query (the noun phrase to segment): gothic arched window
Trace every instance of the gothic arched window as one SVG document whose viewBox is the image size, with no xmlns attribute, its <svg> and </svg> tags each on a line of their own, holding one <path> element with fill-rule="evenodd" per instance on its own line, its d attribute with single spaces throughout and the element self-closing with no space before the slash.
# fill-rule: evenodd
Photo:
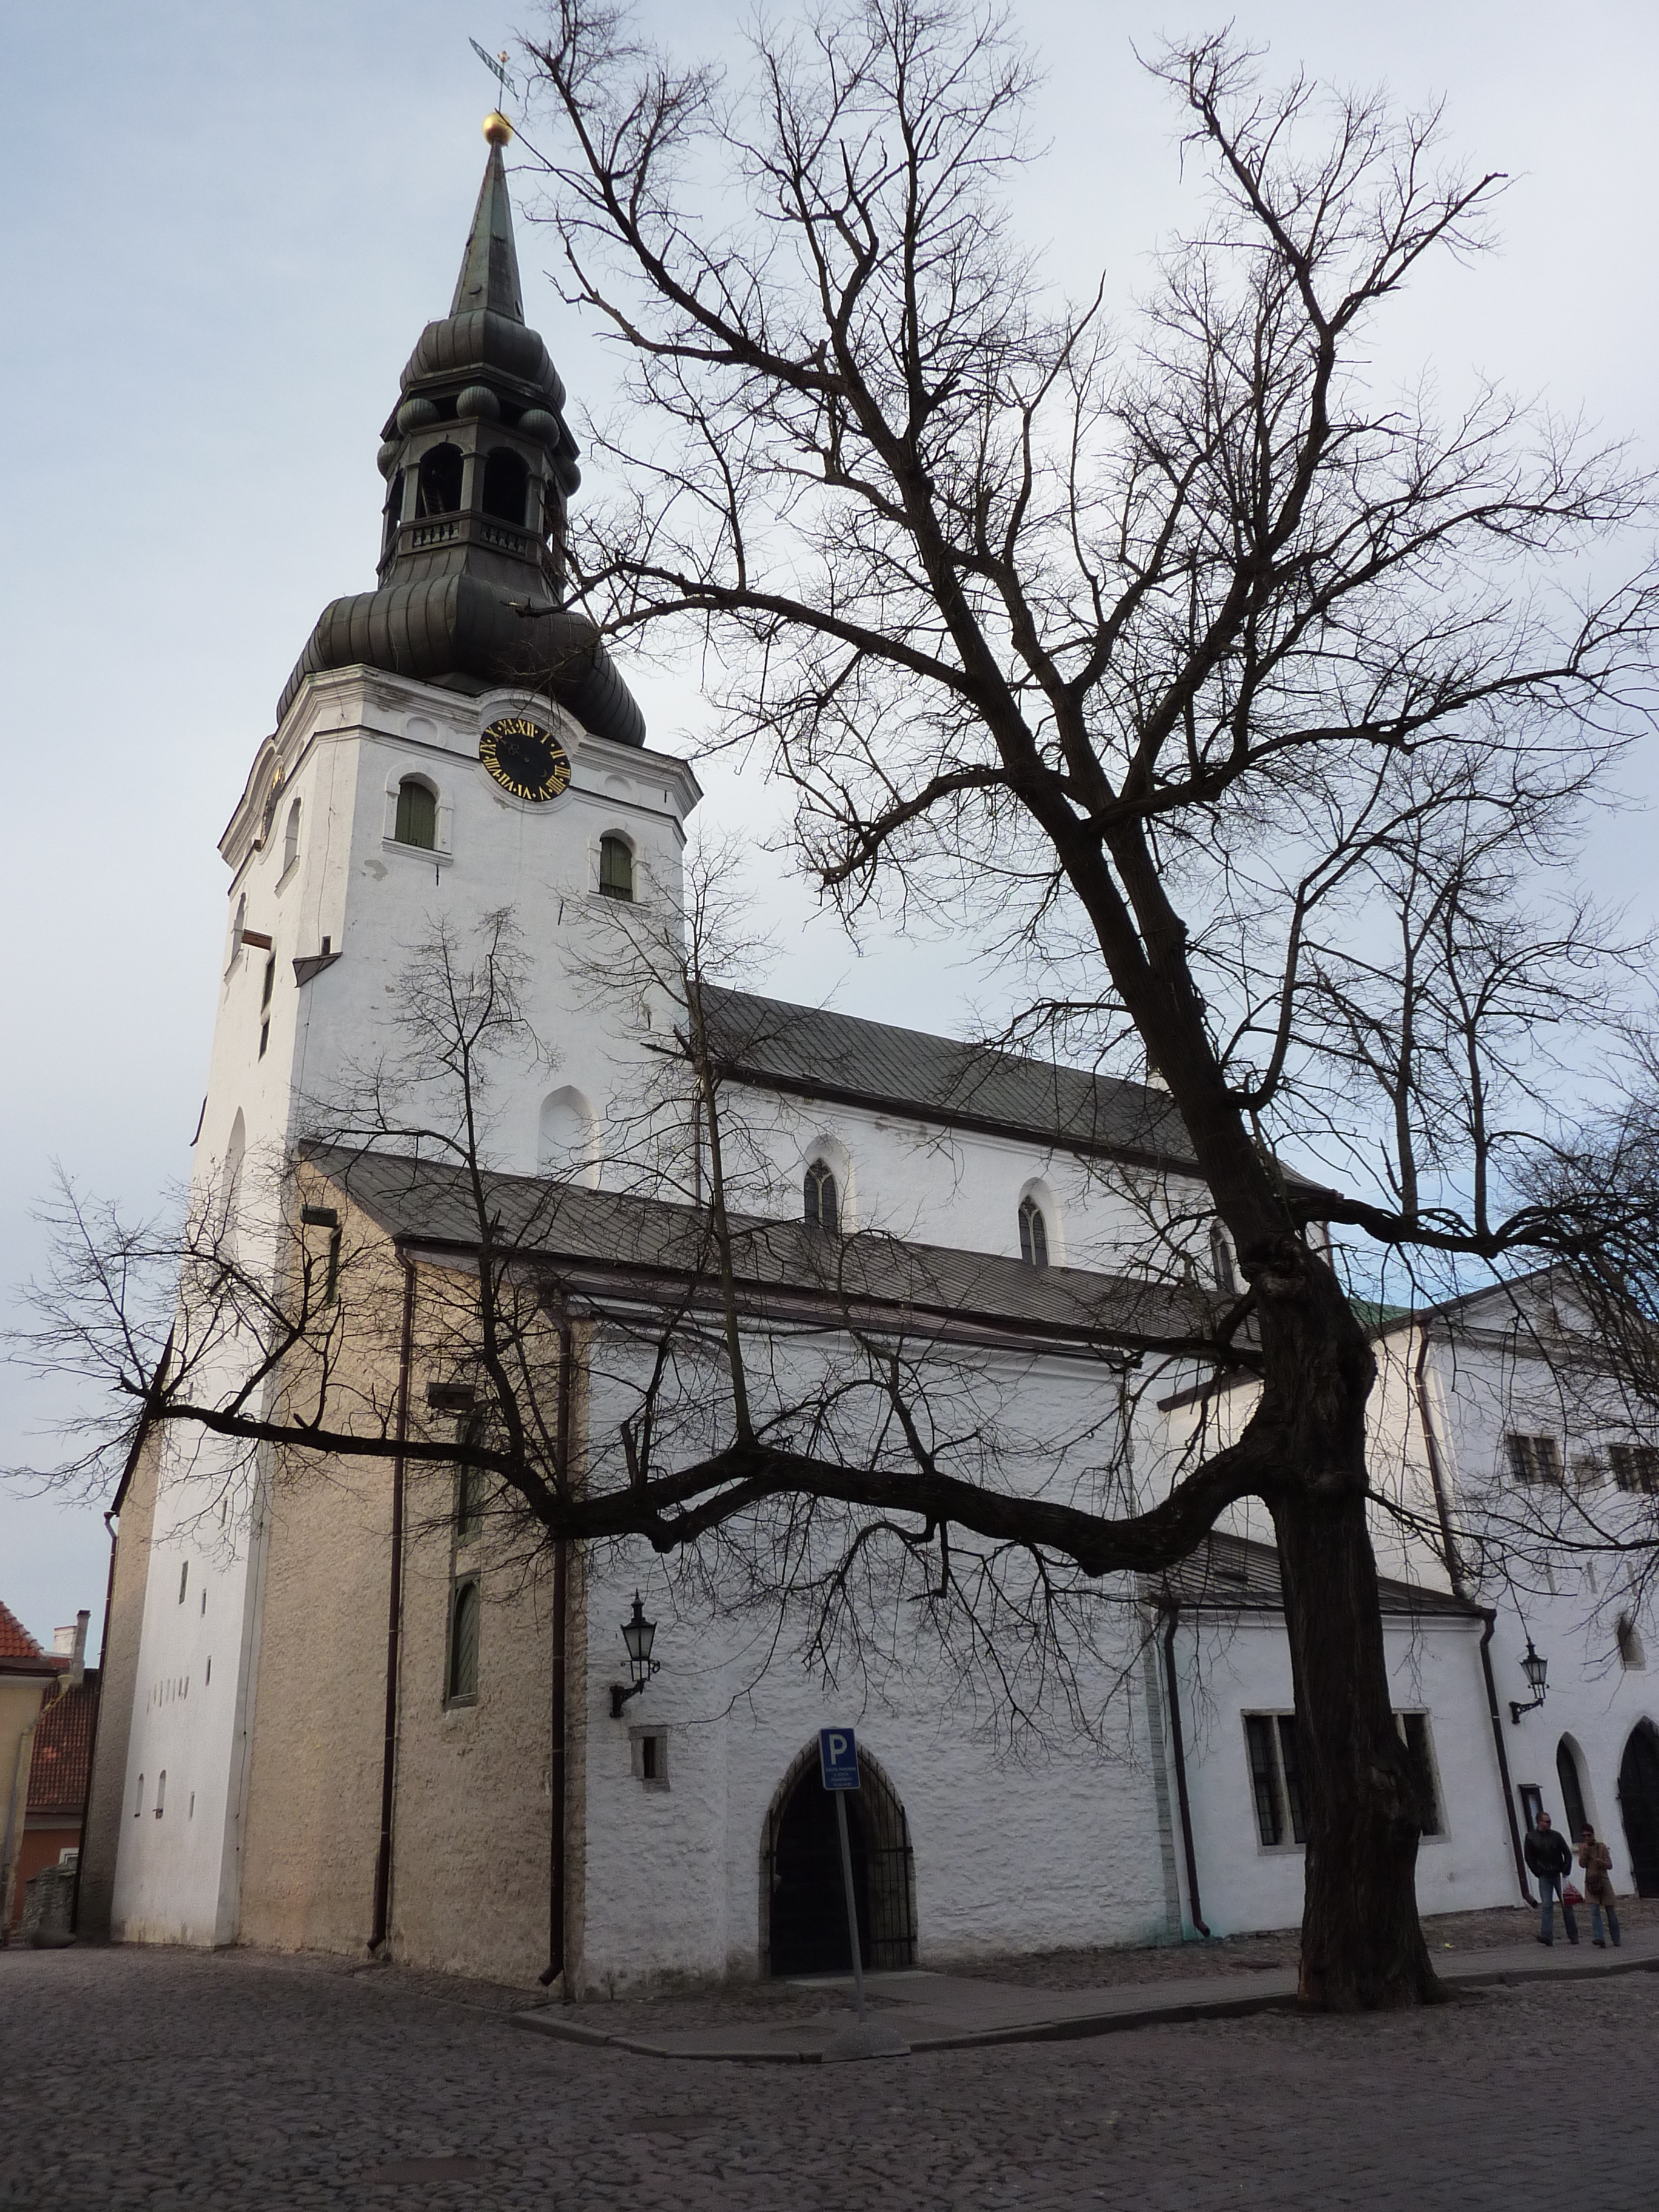
<svg viewBox="0 0 1659 2212">
<path fill-rule="evenodd" d="M 1021 1202 L 1018 1211 L 1018 1224 L 1021 1258 L 1025 1264 L 1045 1268 L 1049 1263 L 1048 1230 L 1042 1211 L 1035 1198 L 1028 1195 Z"/>
<path fill-rule="evenodd" d="M 603 896 L 631 902 L 635 898 L 634 856 L 626 841 L 616 834 L 607 834 L 601 837 L 599 851 L 599 890 Z"/>
<path fill-rule="evenodd" d="M 529 475 L 525 463 L 517 453 L 507 449 L 496 449 L 487 455 L 483 474 L 483 507 L 484 514 L 520 527 L 525 526 Z"/>
<path fill-rule="evenodd" d="M 459 447 L 447 442 L 428 450 L 420 459 L 416 502 L 416 515 L 428 516 L 457 513 L 460 510 L 463 477 L 463 457 Z"/>
<path fill-rule="evenodd" d="M 1238 1286 L 1232 1249 L 1225 1229 L 1218 1220 L 1212 1224 L 1209 1234 L 1213 1281 L 1217 1289 L 1226 1296 L 1237 1295 Z"/>
<path fill-rule="evenodd" d="M 431 787 L 418 777 L 404 777 L 398 786 L 394 836 L 394 842 L 427 850 L 436 849 L 437 799 Z"/>
<path fill-rule="evenodd" d="M 829 1166 L 820 1160 L 814 1160 L 807 1164 L 804 1180 L 804 1217 L 807 1224 L 834 1232 L 838 1228 L 839 1212 L 838 1192 L 835 1176 Z"/>
<path fill-rule="evenodd" d="M 477 1700 L 481 1620 L 481 1595 L 476 1578 L 457 1582 L 453 1593 L 447 1671 L 446 1700 L 449 1703 L 473 1702 Z"/>
</svg>

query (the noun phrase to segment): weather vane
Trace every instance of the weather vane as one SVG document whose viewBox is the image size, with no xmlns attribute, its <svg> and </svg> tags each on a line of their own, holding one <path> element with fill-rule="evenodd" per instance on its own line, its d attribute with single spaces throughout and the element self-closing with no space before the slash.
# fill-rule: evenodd
<svg viewBox="0 0 1659 2212">
<path fill-rule="evenodd" d="M 503 49 L 498 57 L 493 57 L 474 39 L 469 38 L 469 43 L 477 55 L 497 81 L 501 96 L 500 105 L 503 111 L 509 94 L 516 97 L 520 88 L 507 70 L 507 51 Z"/>
</svg>

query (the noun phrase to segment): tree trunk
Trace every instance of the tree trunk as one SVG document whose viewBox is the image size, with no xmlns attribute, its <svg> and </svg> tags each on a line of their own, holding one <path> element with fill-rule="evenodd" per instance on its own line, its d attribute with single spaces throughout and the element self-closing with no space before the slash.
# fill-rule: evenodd
<svg viewBox="0 0 1659 2212">
<path fill-rule="evenodd" d="M 1432 1969 L 1418 1918 L 1413 1878 L 1423 1814 L 1417 1780 L 1392 1715 L 1374 1559 L 1366 1517 L 1364 1413 L 1375 1369 L 1368 1344 L 1328 1267 L 1296 1238 L 1252 1278 L 1261 1295 L 1267 1376 L 1258 1419 L 1283 1470 L 1268 1494 L 1279 1551 L 1308 1815 L 1299 1999 L 1308 2008 L 1341 2010 L 1396 2008 L 1437 2001 L 1443 1993 Z"/>
</svg>

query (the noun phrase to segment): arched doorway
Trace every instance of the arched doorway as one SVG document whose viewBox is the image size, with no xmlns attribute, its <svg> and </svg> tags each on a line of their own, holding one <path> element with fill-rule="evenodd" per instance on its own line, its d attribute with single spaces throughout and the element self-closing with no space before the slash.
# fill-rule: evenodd
<svg viewBox="0 0 1659 2212">
<path fill-rule="evenodd" d="M 769 1810 L 763 1838 L 761 1875 L 762 1942 L 769 1973 L 775 1977 L 851 1972 L 843 1879 L 834 1800 L 823 1788 L 816 1740 L 793 1761 Z M 914 1966 L 915 1958 L 913 1853 L 903 1807 L 877 1761 L 860 1746 L 860 1790 L 847 1794 L 849 1841 L 861 1955 L 866 1969 L 891 1971 Z"/>
<path fill-rule="evenodd" d="M 1645 1718 L 1633 1729 L 1626 1745 L 1620 1772 L 1619 1797 L 1635 1885 L 1638 1896 L 1659 1896 L 1659 1732 Z"/>
</svg>

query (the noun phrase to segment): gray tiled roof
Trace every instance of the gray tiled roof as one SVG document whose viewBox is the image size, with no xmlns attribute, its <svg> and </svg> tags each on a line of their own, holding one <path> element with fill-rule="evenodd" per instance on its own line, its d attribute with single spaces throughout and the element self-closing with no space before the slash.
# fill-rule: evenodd
<svg viewBox="0 0 1659 2212">
<path fill-rule="evenodd" d="M 836 1012 L 706 986 L 706 1001 L 712 1044 L 730 1073 L 762 1085 L 814 1097 L 896 1109 L 932 1121 L 1038 1139 L 1046 1145 L 1192 1169 L 1191 1143 L 1169 1094 L 1147 1085 Z"/>
<path fill-rule="evenodd" d="M 1271 1547 L 1218 1533 L 1211 1534 L 1184 1562 L 1149 1580 L 1152 1594 L 1193 1610 L 1282 1612 L 1285 1600 L 1278 1553 Z M 1386 1616 L 1446 1615 L 1480 1620 L 1481 1609 L 1470 1601 L 1425 1587 L 1379 1578 L 1380 1611 Z"/>
<path fill-rule="evenodd" d="M 745 1303 L 775 1311 L 846 1307 L 922 1330 L 945 1326 L 1102 1348 L 1141 1342 L 1194 1344 L 1218 1304 L 1200 1289 L 1062 1267 L 1037 1268 L 1010 1258 L 914 1243 L 868 1233 L 836 1237 L 801 1221 L 734 1220 L 734 1263 Z M 548 1179 L 494 1174 L 487 1177 L 488 1202 L 502 1242 L 569 1279 L 677 1291 L 690 1279 L 714 1291 L 714 1256 L 706 1216 L 694 1208 L 652 1198 L 600 1192 Z M 352 1152 L 312 1146 L 307 1158 L 392 1236 L 412 1244 L 463 1251 L 476 1247 L 478 1231 L 465 1175 L 458 1167 L 390 1152 Z"/>
</svg>

